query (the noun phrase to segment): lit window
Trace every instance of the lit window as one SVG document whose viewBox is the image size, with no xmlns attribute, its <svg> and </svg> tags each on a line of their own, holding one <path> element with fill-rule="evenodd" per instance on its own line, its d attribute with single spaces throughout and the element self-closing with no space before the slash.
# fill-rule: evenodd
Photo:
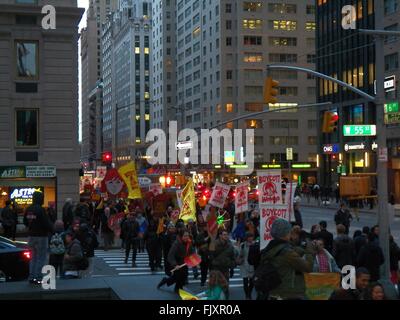
<svg viewBox="0 0 400 320">
<path fill-rule="evenodd" d="M 141 143 L 141 139 L 140 138 L 136 138 L 135 142 L 138 144 L 140 144 Z"/>
<path fill-rule="evenodd" d="M 140 115 L 136 115 L 135 118 L 138 122 L 140 119 Z"/>
<path fill-rule="evenodd" d="M 233 104 L 232 103 L 228 103 L 227 105 L 226 103 L 226 112 L 233 112 Z"/>
<path fill-rule="evenodd" d="M 262 120 L 254 119 L 250 120 L 246 120 L 246 127 L 249 128 L 253 128 L 253 129 L 257 128 L 261 128 L 263 127 L 262 124 Z"/>
<path fill-rule="evenodd" d="M 149 48 L 144 48 L 144 52 L 145 54 L 149 54 Z"/>
<path fill-rule="evenodd" d="M 255 53 L 245 52 L 244 54 L 243 61 L 246 62 L 251 63 L 262 62 L 263 58 L 263 57 L 262 53 Z"/>
<path fill-rule="evenodd" d="M 285 20 L 274 20 L 270 21 L 270 28 L 272 28 L 274 30 L 282 30 L 293 31 L 297 29 L 297 21 Z"/>
<path fill-rule="evenodd" d="M 233 122 L 229 122 L 226 124 L 226 128 L 231 129 L 233 129 Z"/>
<path fill-rule="evenodd" d="M 145 114 L 145 120 L 148 121 L 150 120 L 150 115 L 149 114 Z"/>
<path fill-rule="evenodd" d="M 139 47 L 135 47 L 135 54 L 139 54 L 140 52 L 140 48 Z"/>
<path fill-rule="evenodd" d="M 243 28 L 246 29 L 261 29 L 262 27 L 262 20 L 258 19 L 243 19 Z"/>
<path fill-rule="evenodd" d="M 306 30 L 308 31 L 312 31 L 316 29 L 316 23 L 314 22 L 306 22 Z"/>
<path fill-rule="evenodd" d="M 145 92 L 144 97 L 145 99 L 149 99 L 150 97 L 150 96 L 149 92 Z"/>
<path fill-rule="evenodd" d="M 217 113 L 221 113 L 222 109 L 221 111 L 221 106 L 222 105 L 218 104 L 217 103 L 216 110 Z"/>
</svg>

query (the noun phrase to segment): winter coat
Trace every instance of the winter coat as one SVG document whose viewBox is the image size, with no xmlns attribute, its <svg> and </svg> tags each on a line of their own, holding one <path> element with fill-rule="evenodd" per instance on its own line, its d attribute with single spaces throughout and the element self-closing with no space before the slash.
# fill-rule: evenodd
<svg viewBox="0 0 400 320">
<path fill-rule="evenodd" d="M 339 268 L 343 268 L 343 266 L 348 265 L 353 265 L 355 258 L 354 243 L 352 239 L 348 236 L 346 235 L 339 235 L 334 241 L 332 254 Z"/>
<path fill-rule="evenodd" d="M 342 272 L 341 271 L 337 265 L 335 260 L 332 255 L 327 251 L 329 250 L 324 249 L 324 251 L 326 255 L 328 258 L 329 272 L 338 273 Z M 315 255 L 314 260 L 313 268 L 313 272 L 320 272 L 320 264 L 318 255 Z"/>
<path fill-rule="evenodd" d="M 77 263 L 82 259 L 83 255 L 83 250 L 79 240 L 75 239 L 67 246 L 66 250 L 66 254 L 64 257 L 63 266 L 63 270 L 66 271 L 78 271 L 78 268 Z"/>
<path fill-rule="evenodd" d="M 208 235 L 208 234 L 203 233 L 199 233 L 196 238 L 195 242 L 197 249 L 199 255 L 201 256 L 202 260 L 208 259 L 209 253 L 209 245 L 211 240 Z"/>
<path fill-rule="evenodd" d="M 122 225 L 123 235 L 124 233 L 125 240 L 132 240 L 137 238 L 139 233 L 139 224 L 136 219 L 126 219 Z"/>
<path fill-rule="evenodd" d="M 366 293 L 365 291 L 361 291 L 357 289 L 350 289 L 346 290 L 346 289 L 341 288 L 336 290 L 335 290 L 330 297 L 329 300 L 365 300 Z"/>
<path fill-rule="evenodd" d="M 64 223 L 65 228 L 68 229 L 69 226 L 72 225 L 73 219 L 73 207 L 71 203 L 67 202 L 68 203 L 65 203 L 62 209 L 62 219 Z"/>
<path fill-rule="evenodd" d="M 361 235 L 356 237 L 354 240 L 355 256 L 357 257 L 362 247 L 367 244 L 367 236 L 363 234 Z"/>
<path fill-rule="evenodd" d="M 348 227 L 350 224 L 351 219 L 352 221 L 352 216 L 349 210 L 347 209 L 343 212 L 340 208 L 335 215 L 335 217 L 334 217 L 336 225 L 342 224 L 343 225 Z"/>
<path fill-rule="evenodd" d="M 307 249 L 305 252 L 304 257 L 301 257 L 287 241 L 273 239 L 275 240 L 270 241 L 266 248 L 261 251 L 261 260 L 260 264 L 266 264 L 269 260 L 278 272 L 282 281 L 278 287 L 270 291 L 270 296 L 278 296 L 284 299 L 304 299 L 305 295 L 305 286 L 303 273 L 312 271 L 313 261 L 313 256 Z"/>
<path fill-rule="evenodd" d="M 188 245 L 182 242 L 182 240 L 178 238 L 172 245 L 172 246 L 168 254 L 168 260 L 169 264 L 173 267 L 184 264 L 184 258 L 194 253 L 194 248 L 190 242 L 189 245 Z"/>
<path fill-rule="evenodd" d="M 28 232 L 29 236 L 34 237 L 48 237 L 49 233 L 53 233 L 53 226 L 48 216 L 45 211 L 46 210 L 42 207 L 43 199 L 43 194 L 34 192 L 33 197 L 33 204 L 28 207 L 25 212 L 24 219 L 24 223 L 28 228 Z"/>
<path fill-rule="evenodd" d="M 299 210 L 297 209 L 295 210 L 294 211 L 295 221 L 298 226 L 300 226 L 300 228 L 303 228 L 303 223 L 301 214 Z"/>
<path fill-rule="evenodd" d="M 241 261 L 240 268 L 240 274 L 242 278 L 250 278 L 254 276 L 254 266 L 249 264 L 248 261 L 249 250 L 251 246 L 246 242 L 245 242 L 240 245 L 239 256 L 239 260 Z"/>
<path fill-rule="evenodd" d="M 96 235 L 94 231 L 88 228 L 86 228 L 86 229 L 78 233 L 77 238 L 79 240 L 82 247 L 84 253 L 86 257 L 94 257 L 94 252 L 97 247 L 98 247 L 99 243 Z"/>
<path fill-rule="evenodd" d="M 332 253 L 333 247 L 333 234 L 326 230 L 322 230 L 316 234 L 316 238 L 319 239 L 323 239 L 325 247 L 325 249 L 329 251 L 329 253 Z"/>
<path fill-rule="evenodd" d="M 14 215 L 13 210 L 10 206 L 6 206 L 1 212 L 1 221 L 3 226 L 6 227 L 11 227 L 15 226 L 16 223 Z"/>
<path fill-rule="evenodd" d="M 363 267 L 367 268 L 370 273 L 371 281 L 376 281 L 380 279 L 380 267 L 384 262 L 384 258 L 382 249 L 372 241 L 361 248 L 357 258 L 357 267 Z"/>
<path fill-rule="evenodd" d="M 392 241 L 390 244 L 389 249 L 390 247 L 390 270 L 392 271 L 396 271 L 399 269 L 398 264 L 400 257 L 400 249 L 396 243 L 397 242 Z"/>
<path fill-rule="evenodd" d="M 234 268 L 236 266 L 235 259 L 235 255 L 234 248 L 232 244 L 229 240 L 225 242 L 220 239 L 216 241 L 215 247 L 215 251 L 211 251 L 211 269 L 215 269 L 220 271 L 225 274 L 230 268 Z"/>
<path fill-rule="evenodd" d="M 176 241 L 177 237 L 176 233 L 171 233 L 165 232 L 161 237 L 161 242 L 163 250 L 164 259 L 167 260 L 168 254 L 171 248 L 173 243 Z"/>
</svg>

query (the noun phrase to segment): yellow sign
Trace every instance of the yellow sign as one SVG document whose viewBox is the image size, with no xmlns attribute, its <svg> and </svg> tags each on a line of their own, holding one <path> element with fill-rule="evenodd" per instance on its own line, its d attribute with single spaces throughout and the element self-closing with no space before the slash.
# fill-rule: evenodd
<svg viewBox="0 0 400 320">
<path fill-rule="evenodd" d="M 118 172 L 125 183 L 128 189 L 128 198 L 131 199 L 135 199 L 142 198 L 141 192 L 136 172 L 135 165 L 133 161 L 132 161 L 118 169 Z"/>
<path fill-rule="evenodd" d="M 193 180 L 191 179 L 190 178 L 182 192 L 181 196 L 182 202 L 182 206 L 179 218 L 186 222 L 191 219 L 196 222 L 196 203 L 194 187 Z"/>
<path fill-rule="evenodd" d="M 338 289 L 340 285 L 341 278 L 339 273 L 305 273 L 304 275 L 306 290 L 306 295 L 309 300 L 328 300 L 334 290 Z"/>
</svg>

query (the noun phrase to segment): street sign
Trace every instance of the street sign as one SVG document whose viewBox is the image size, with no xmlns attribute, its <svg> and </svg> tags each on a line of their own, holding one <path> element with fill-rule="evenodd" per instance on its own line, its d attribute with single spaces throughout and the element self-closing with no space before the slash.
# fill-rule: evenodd
<svg viewBox="0 0 400 320">
<path fill-rule="evenodd" d="M 378 148 L 378 161 L 383 162 L 387 162 L 388 160 L 388 149 L 386 148 Z"/>
<path fill-rule="evenodd" d="M 399 103 L 397 102 L 394 102 L 390 103 L 384 104 L 384 112 L 387 113 L 398 113 L 399 111 Z"/>
<path fill-rule="evenodd" d="M 346 136 L 375 136 L 376 134 L 376 125 L 344 125 L 343 128 L 343 135 Z"/>
<path fill-rule="evenodd" d="M 292 161 L 293 159 L 293 148 L 286 148 L 286 157 L 287 161 Z"/>
<path fill-rule="evenodd" d="M 193 141 L 183 141 L 179 142 L 179 141 L 175 143 L 176 150 L 183 150 L 192 149 L 193 147 Z"/>
<path fill-rule="evenodd" d="M 339 144 L 326 144 L 324 145 L 323 146 L 323 153 L 326 154 L 335 154 L 339 153 Z"/>
<path fill-rule="evenodd" d="M 396 80 L 395 75 L 391 75 L 393 76 L 386 77 L 384 81 L 384 86 L 385 92 L 395 91 Z"/>
<path fill-rule="evenodd" d="M 398 113 L 386 113 L 384 116 L 384 123 L 387 124 L 396 124 L 400 123 L 400 112 L 396 112 Z"/>
</svg>

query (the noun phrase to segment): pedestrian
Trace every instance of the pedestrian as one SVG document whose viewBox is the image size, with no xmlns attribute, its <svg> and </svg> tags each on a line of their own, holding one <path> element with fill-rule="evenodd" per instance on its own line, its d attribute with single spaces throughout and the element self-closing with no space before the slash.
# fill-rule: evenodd
<svg viewBox="0 0 400 320">
<path fill-rule="evenodd" d="M 367 289 L 366 298 L 365 300 L 386 300 L 384 289 L 382 285 L 378 283 L 371 283 Z"/>
<path fill-rule="evenodd" d="M 295 202 L 293 206 L 294 212 L 295 221 L 296 225 L 300 226 L 301 230 L 303 228 L 303 224 L 302 217 L 299 207 L 299 203 Z"/>
<path fill-rule="evenodd" d="M 200 283 L 201 287 L 205 286 L 205 283 L 207 279 L 207 276 L 210 265 L 209 256 L 209 247 L 211 240 L 208 234 L 207 227 L 203 226 L 199 228 L 199 232 L 196 239 L 195 244 L 197 248 L 197 251 L 201 258 L 200 269 L 201 276 L 201 280 Z"/>
<path fill-rule="evenodd" d="M 355 256 L 357 257 L 362 247 L 367 244 L 368 236 L 369 232 L 370 234 L 370 229 L 368 226 L 364 226 L 361 232 L 358 234 L 355 233 L 353 239 L 354 240 Z"/>
<path fill-rule="evenodd" d="M 359 200 L 357 199 L 352 199 L 354 200 L 349 200 L 349 205 L 352 210 L 353 208 L 353 211 L 356 217 L 357 221 L 359 221 Z"/>
<path fill-rule="evenodd" d="M 275 272 L 269 273 L 281 280 L 279 285 L 267 292 L 259 288 L 257 300 L 264 300 L 268 299 L 279 300 L 297 300 L 305 298 L 305 286 L 303 273 L 312 271 L 313 261 L 313 252 L 311 247 L 307 246 L 303 257 L 299 255 L 290 243 L 291 225 L 287 220 L 279 218 L 273 222 L 271 229 L 271 235 L 273 239 L 267 245 L 261 252 L 261 259 L 260 264 L 256 272 L 256 278 L 259 270 L 263 270 L 262 267 L 271 270 L 268 266 L 272 266 Z M 261 276 L 260 279 L 266 279 Z M 263 285 L 267 285 L 268 281 Z"/>
<path fill-rule="evenodd" d="M 84 257 L 83 250 L 81 245 L 79 241 L 76 237 L 74 233 L 70 232 L 66 232 L 65 236 L 66 250 L 64 257 L 63 263 L 64 273 L 64 279 L 74 279 L 79 278 L 79 270 L 82 269 L 80 265 L 81 262 Z"/>
<path fill-rule="evenodd" d="M 379 227 L 380 226 L 376 225 L 372 227 L 370 232 L 372 235 L 372 241 L 377 242 L 375 243 L 379 244 Z"/>
<path fill-rule="evenodd" d="M 340 204 L 340 208 L 335 215 L 334 219 L 336 224 L 337 225 L 341 224 L 341 225 L 345 226 L 345 234 L 349 234 L 350 223 L 353 218 L 349 210 L 346 208 L 344 203 L 343 202 Z"/>
<path fill-rule="evenodd" d="M 132 267 L 136 267 L 136 258 L 139 245 L 139 238 L 140 227 L 138 222 L 133 213 L 129 213 L 127 219 L 122 226 L 123 231 L 125 235 L 125 264 L 129 263 L 128 262 L 129 256 L 131 248 L 132 248 Z"/>
<path fill-rule="evenodd" d="M 320 231 L 320 226 L 317 224 L 313 225 L 312 225 L 309 236 L 310 241 L 311 240 L 315 240 L 317 237 L 317 235 Z"/>
<path fill-rule="evenodd" d="M 103 238 L 104 246 L 104 250 L 106 251 L 111 247 L 113 243 L 114 233 L 112 229 L 109 226 L 108 222 L 111 216 L 111 213 L 112 209 L 110 204 L 109 204 L 102 210 L 101 215 L 101 233 Z"/>
<path fill-rule="evenodd" d="M 245 294 L 246 300 L 252 300 L 252 293 L 254 286 L 253 280 L 254 274 L 254 265 L 250 265 L 248 261 L 250 247 L 254 244 L 254 234 L 247 232 L 245 238 L 245 242 L 240 244 L 239 259 L 238 263 L 237 263 L 240 267 L 240 273 L 243 280 L 243 286 Z"/>
<path fill-rule="evenodd" d="M 357 267 L 365 267 L 369 272 L 371 281 L 378 281 L 380 278 L 380 267 L 384 262 L 384 258 L 382 249 L 379 246 L 374 240 L 374 233 L 369 233 L 367 244 L 362 247 L 357 257 Z"/>
<path fill-rule="evenodd" d="M 24 217 L 24 223 L 28 230 L 29 239 L 28 244 L 31 249 L 32 255 L 29 270 L 29 282 L 32 284 L 41 284 L 42 276 L 42 267 L 47 263 L 48 243 L 48 237 L 53 231 L 53 227 L 42 205 L 43 205 L 44 196 L 42 192 L 35 191 L 32 196 L 32 204 L 26 209 Z"/>
<path fill-rule="evenodd" d="M 335 195 L 336 203 L 339 203 L 340 199 L 340 190 L 338 186 L 335 188 Z"/>
<path fill-rule="evenodd" d="M 187 228 L 191 236 L 192 242 L 194 245 L 198 234 L 198 228 L 194 220 L 189 218 Z M 199 275 L 198 268 L 196 267 L 194 267 L 192 268 L 194 280 L 197 280 Z"/>
<path fill-rule="evenodd" d="M 94 271 L 94 262 L 93 264 L 94 256 L 94 252 L 96 248 L 98 248 L 99 244 L 97 236 L 90 226 L 86 223 L 81 223 L 78 232 L 76 233 L 76 237 L 79 241 L 82 247 L 83 251 L 83 255 L 87 258 L 88 264 L 88 268 L 81 272 L 81 277 L 91 277 Z"/>
<path fill-rule="evenodd" d="M 56 273 L 60 276 L 63 274 L 63 262 L 65 251 L 65 243 L 64 224 L 62 220 L 57 220 L 54 224 L 54 233 L 51 237 L 49 243 L 49 264 L 55 268 Z"/>
<path fill-rule="evenodd" d="M 218 271 L 214 270 L 210 272 L 210 275 L 208 283 L 208 288 L 205 292 L 198 295 L 201 301 L 202 300 L 226 300 L 226 295 L 223 293 L 227 291 L 228 283 L 226 279 L 222 273 Z"/>
<path fill-rule="evenodd" d="M 177 237 L 177 232 L 175 226 L 173 222 L 169 222 L 166 232 L 162 234 L 161 239 L 163 255 L 164 267 L 165 273 L 168 277 L 169 276 L 171 275 L 170 271 L 172 268 L 168 261 L 168 254 L 171 248 Z"/>
<path fill-rule="evenodd" d="M 57 214 L 55 209 L 55 205 L 54 203 L 50 203 L 47 209 L 47 214 L 52 224 L 56 224 L 55 223 L 57 219 Z"/>
<path fill-rule="evenodd" d="M 320 231 L 315 234 L 317 235 L 315 235 L 317 239 L 322 239 L 324 242 L 324 246 L 327 251 L 332 254 L 333 246 L 333 234 L 327 230 L 327 222 L 325 221 L 319 221 Z"/>
<path fill-rule="evenodd" d="M 148 222 L 146 218 L 144 217 L 142 212 L 138 206 L 137 206 L 135 210 L 136 214 L 136 221 L 138 222 L 139 226 L 138 240 L 139 252 L 145 253 L 144 252 L 145 248 L 145 244 L 144 235 L 148 226 Z"/>
<path fill-rule="evenodd" d="M 338 266 L 341 270 L 345 265 L 353 265 L 355 258 L 354 241 L 345 233 L 346 229 L 344 225 L 339 224 L 337 227 L 337 236 L 334 240 L 333 245 L 333 249 L 332 254 Z"/>
<path fill-rule="evenodd" d="M 314 260 L 313 268 L 313 272 L 324 273 L 340 273 L 341 271 L 337 265 L 334 258 L 333 257 L 329 252 L 329 251 L 325 249 L 324 240 L 320 238 L 321 239 L 314 240 L 313 243 L 316 249 L 316 254 Z"/>
<path fill-rule="evenodd" d="M 229 233 L 224 229 L 220 234 L 219 239 L 215 243 L 215 248 L 210 249 L 211 259 L 211 270 L 217 270 L 221 272 L 225 277 L 229 284 L 230 273 L 230 269 L 236 267 L 235 258 L 235 253 L 234 248 L 229 238 Z M 229 299 L 229 292 L 228 289 L 225 293 L 227 299 Z"/>
<path fill-rule="evenodd" d="M 194 253 L 194 248 L 192 245 L 189 232 L 184 230 L 181 230 L 171 248 L 168 254 L 168 261 L 172 268 L 171 273 L 173 274 L 167 278 L 165 277 L 161 280 L 157 287 L 159 289 L 164 285 L 170 286 L 175 283 L 175 287 L 174 289 L 175 293 L 179 293 L 179 289 L 182 289 L 185 283 L 186 279 L 188 275 L 188 267 L 184 263 L 184 259 Z"/>
<path fill-rule="evenodd" d="M 368 199 L 369 204 L 370 208 L 371 211 L 374 207 L 375 203 L 375 199 L 376 198 L 372 197 Z M 377 192 L 375 188 L 372 188 L 370 194 L 370 196 L 377 196 Z"/>
<path fill-rule="evenodd" d="M 72 200 L 71 198 L 67 198 L 65 201 L 65 203 L 62 209 L 62 218 L 64 225 L 65 230 L 68 230 L 71 225 L 72 225 L 73 219 L 73 205 Z"/>
<path fill-rule="evenodd" d="M 161 254 L 162 254 L 157 233 L 158 225 L 157 221 L 153 218 L 149 219 L 149 224 L 146 231 L 144 235 L 144 242 L 145 240 L 149 259 L 149 265 L 152 272 L 156 271 L 156 268 L 160 268 L 161 266 Z"/>
<path fill-rule="evenodd" d="M 328 300 L 365 300 L 370 279 L 369 271 L 365 268 L 356 268 L 356 289 L 348 288 L 341 288 L 334 291 Z"/>
<path fill-rule="evenodd" d="M 393 236 L 391 235 L 390 234 L 389 241 L 390 262 L 391 280 L 393 284 L 398 284 L 399 280 L 398 275 L 399 267 L 400 253 L 400 249 L 396 242 L 394 240 Z"/>
<path fill-rule="evenodd" d="M 12 201 L 8 200 L 5 203 L 5 207 L 2 209 L 1 214 L 1 220 L 4 231 L 4 237 L 8 238 L 9 239 L 15 240 L 15 234 L 13 230 L 15 229 L 16 223 L 14 215 L 14 211 L 12 207 L 11 206 L 11 202 Z"/>
</svg>

